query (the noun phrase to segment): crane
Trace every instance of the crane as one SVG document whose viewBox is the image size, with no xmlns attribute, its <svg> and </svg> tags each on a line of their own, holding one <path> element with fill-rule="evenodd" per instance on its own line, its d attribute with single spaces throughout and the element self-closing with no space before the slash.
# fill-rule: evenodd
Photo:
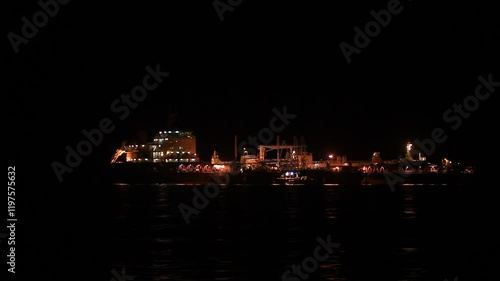
<svg viewBox="0 0 500 281">
<path fill-rule="evenodd" d="M 111 163 L 111 164 L 115 163 L 118 158 L 124 153 L 126 153 L 126 149 L 125 145 L 126 143 L 127 142 L 123 141 L 120 147 L 115 152 L 115 153 L 112 158 Z"/>
</svg>

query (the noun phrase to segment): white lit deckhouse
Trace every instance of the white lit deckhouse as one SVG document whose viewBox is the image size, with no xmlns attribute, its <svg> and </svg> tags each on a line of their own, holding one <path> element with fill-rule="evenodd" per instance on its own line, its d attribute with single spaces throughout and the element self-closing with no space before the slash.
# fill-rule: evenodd
<svg viewBox="0 0 500 281">
<path fill-rule="evenodd" d="M 192 131 L 181 131 L 177 130 L 173 131 L 159 131 L 155 136 L 152 142 L 137 144 L 127 144 L 123 143 L 121 147 L 116 152 L 111 162 L 155 162 L 159 163 L 163 162 L 172 163 L 179 163 L 200 162 L 196 152 L 196 138 L 192 133 Z"/>
</svg>

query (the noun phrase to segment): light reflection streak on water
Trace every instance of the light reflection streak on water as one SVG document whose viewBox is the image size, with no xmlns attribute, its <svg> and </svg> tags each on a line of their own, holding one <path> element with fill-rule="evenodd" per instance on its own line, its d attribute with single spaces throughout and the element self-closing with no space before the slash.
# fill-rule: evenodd
<svg viewBox="0 0 500 281">
<path fill-rule="evenodd" d="M 402 212 L 404 220 L 405 219 L 414 219 L 416 218 L 417 210 L 415 203 L 414 196 L 415 196 L 413 188 L 409 187 L 410 188 L 404 188 L 404 198 L 403 196 L 404 203 Z"/>
</svg>

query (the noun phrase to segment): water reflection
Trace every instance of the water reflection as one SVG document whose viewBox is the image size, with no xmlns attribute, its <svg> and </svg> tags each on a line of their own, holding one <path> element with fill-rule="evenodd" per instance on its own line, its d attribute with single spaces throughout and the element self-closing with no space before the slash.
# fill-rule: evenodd
<svg viewBox="0 0 500 281">
<path fill-rule="evenodd" d="M 109 242 L 113 250 L 113 267 L 127 266 L 127 272 L 136 276 L 136 280 L 280 280 L 283 273 L 293 265 L 300 265 L 305 258 L 312 255 L 317 243 L 316 238 L 331 235 L 341 245 L 328 259 L 319 263 L 316 271 L 309 274 L 308 280 L 371 280 L 381 278 L 385 280 L 429 280 L 430 268 L 426 260 L 432 252 L 428 248 L 438 243 L 423 239 L 432 237 L 422 227 L 428 224 L 436 226 L 435 218 L 429 215 L 429 208 L 422 210 L 426 203 L 435 200 L 436 193 L 423 187 L 407 186 L 395 193 L 381 187 L 367 186 L 349 188 L 338 186 L 308 187 L 266 186 L 236 186 L 222 190 L 218 196 L 210 200 L 208 206 L 192 217 L 189 225 L 185 224 L 178 207 L 181 202 L 192 206 L 193 187 L 137 186 L 122 186 L 116 186 L 115 217 L 113 224 L 113 240 Z M 437 206 L 433 211 L 442 212 Z"/>
</svg>

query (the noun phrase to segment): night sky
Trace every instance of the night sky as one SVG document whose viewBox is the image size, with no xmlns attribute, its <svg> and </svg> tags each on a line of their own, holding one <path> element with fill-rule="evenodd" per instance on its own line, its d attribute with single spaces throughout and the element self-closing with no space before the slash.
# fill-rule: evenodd
<svg viewBox="0 0 500 281">
<path fill-rule="evenodd" d="M 190 128 L 197 137 L 198 153 L 203 160 L 208 160 L 215 149 L 223 159 L 232 160 L 234 153 L 234 134 L 241 141 L 269 126 L 275 108 L 297 115 L 279 136 L 291 145 L 294 136 L 304 137 L 309 150 L 318 161 L 331 153 L 346 155 L 349 160 L 369 159 L 374 151 L 380 151 L 383 159 L 392 159 L 404 153 L 405 142 L 430 137 L 433 128 L 442 127 L 449 138 L 438 146 L 431 159 L 438 161 L 444 156 L 477 164 L 491 151 L 495 140 L 493 133 L 498 90 L 486 100 L 455 131 L 442 119 L 445 111 L 474 93 L 480 75 L 486 77 L 492 73 L 494 82 L 500 80 L 498 73 L 499 28 L 493 4 L 466 3 L 460 0 L 445 4 L 401 1 L 400 13 L 391 15 L 391 21 L 348 63 L 339 46 L 341 41 L 354 46 L 355 27 L 363 28 L 373 17 L 369 11 L 387 9 L 387 1 L 354 1 L 331 4 L 282 1 L 244 1 L 231 12 L 225 12 L 222 23 L 211 1 L 177 1 L 173 4 L 122 2 L 118 4 L 74 1 L 60 6 L 58 13 L 26 44 L 19 44 L 19 52 L 15 54 L 7 36 L 5 54 L 9 79 L 6 111 L 11 117 L 7 120 L 8 140 L 15 148 L 8 151 L 16 154 L 18 163 L 29 161 L 26 168 L 47 177 L 48 182 L 58 183 L 50 165 L 54 161 L 64 162 L 66 144 L 75 147 L 84 137 L 80 131 L 95 129 L 103 118 L 110 118 L 116 127 L 68 177 L 72 181 L 96 177 L 122 141 L 146 134 L 149 141 L 157 130 L 168 129 L 168 123 L 177 128 Z M 121 121 L 110 107 L 114 100 L 141 83 L 148 65 L 154 68 L 157 64 L 170 75 Z M 21 34 L 23 15 L 30 19 L 41 8 L 34 3 L 17 4 L 10 12 L 5 26 L 10 32 Z"/>
</svg>

